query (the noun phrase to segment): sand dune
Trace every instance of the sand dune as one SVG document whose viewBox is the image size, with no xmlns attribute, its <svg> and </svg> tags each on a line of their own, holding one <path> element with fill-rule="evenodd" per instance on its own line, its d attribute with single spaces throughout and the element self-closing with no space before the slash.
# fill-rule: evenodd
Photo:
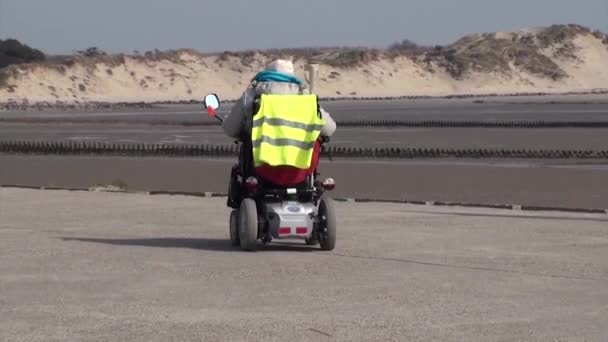
<svg viewBox="0 0 608 342">
<path fill-rule="evenodd" d="M 272 59 L 280 56 L 295 59 L 299 77 L 304 77 L 304 66 L 310 61 L 320 62 L 320 81 L 317 91 L 322 97 L 361 97 L 426 95 L 437 96 L 460 94 L 507 94 L 533 92 L 559 93 L 564 92 L 584 92 L 608 88 L 608 36 L 599 32 L 593 32 L 583 27 L 571 25 L 467 36 L 451 45 L 435 48 L 424 48 L 398 45 L 386 50 L 360 49 L 311 49 L 213 54 L 203 54 L 190 50 L 183 50 L 139 56 L 72 56 L 65 58 L 57 58 L 50 62 L 13 65 L 0 70 L 0 103 L 25 102 L 32 103 L 60 101 L 66 103 L 99 102 L 151 102 L 199 100 L 207 92 L 216 92 L 224 99 L 233 99 L 238 97 L 256 72 Z"/>
</svg>

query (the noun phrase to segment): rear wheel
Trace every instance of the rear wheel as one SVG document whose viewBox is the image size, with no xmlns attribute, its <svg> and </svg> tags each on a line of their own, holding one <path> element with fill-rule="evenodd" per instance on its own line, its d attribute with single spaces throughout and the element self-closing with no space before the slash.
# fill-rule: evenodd
<svg viewBox="0 0 608 342">
<path fill-rule="evenodd" d="M 240 245 L 239 234 L 238 235 L 239 221 L 239 211 L 237 210 L 232 210 L 231 214 L 230 215 L 230 237 L 231 243 L 233 247 L 236 247 Z"/>
<path fill-rule="evenodd" d="M 330 251 L 334 249 L 336 244 L 336 221 L 334 205 L 334 201 L 330 198 L 325 198 L 320 201 L 318 213 L 319 217 L 321 221 L 319 235 L 319 242 L 322 250 L 326 251 Z"/>
<path fill-rule="evenodd" d="M 257 246 L 258 230 L 258 219 L 256 203 L 253 199 L 247 198 L 242 201 L 239 213 L 239 227 L 238 232 L 241 249 L 248 251 L 255 251 Z"/>
</svg>

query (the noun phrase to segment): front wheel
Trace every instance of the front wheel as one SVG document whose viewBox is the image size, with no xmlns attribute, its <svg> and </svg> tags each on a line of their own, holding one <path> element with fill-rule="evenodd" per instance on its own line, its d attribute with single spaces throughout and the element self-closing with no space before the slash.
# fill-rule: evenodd
<svg viewBox="0 0 608 342">
<path fill-rule="evenodd" d="M 321 222 L 320 226 L 319 237 L 319 242 L 322 250 L 326 251 L 330 251 L 334 249 L 336 244 L 336 221 L 334 201 L 330 198 L 325 198 L 320 201 L 318 213 Z"/>
<path fill-rule="evenodd" d="M 236 247 L 240 245 L 239 234 L 238 235 L 239 223 L 239 211 L 237 210 L 232 210 L 231 214 L 230 215 L 230 220 L 229 229 L 231 243 L 233 247 Z"/>
<path fill-rule="evenodd" d="M 228 190 L 227 207 L 234 209 L 239 209 L 240 187 L 237 177 L 238 170 L 238 166 L 233 166 L 229 182 Z"/>
<path fill-rule="evenodd" d="M 248 251 L 255 251 L 257 246 L 258 230 L 258 217 L 256 203 L 252 198 L 245 198 L 241 204 L 239 214 L 239 236 L 241 249 Z"/>
</svg>

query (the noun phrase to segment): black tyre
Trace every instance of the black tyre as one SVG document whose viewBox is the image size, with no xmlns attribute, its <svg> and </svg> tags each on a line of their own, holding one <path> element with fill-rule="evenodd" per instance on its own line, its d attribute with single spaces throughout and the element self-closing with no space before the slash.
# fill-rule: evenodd
<svg viewBox="0 0 608 342">
<path fill-rule="evenodd" d="M 258 229 L 258 219 L 256 203 L 252 198 L 247 198 L 242 201 L 239 213 L 239 229 L 238 231 L 241 249 L 248 251 L 255 251 L 257 247 Z"/>
<path fill-rule="evenodd" d="M 330 251 L 334 249 L 336 244 L 336 218 L 334 202 L 331 198 L 325 198 L 320 201 L 319 207 L 318 214 L 321 220 L 319 235 L 319 242 L 322 250 L 326 251 Z"/>
<path fill-rule="evenodd" d="M 230 224 L 229 229 L 231 243 L 233 247 L 237 247 L 240 246 L 239 233 L 238 235 L 239 221 L 239 211 L 237 210 L 232 210 L 231 214 L 230 215 Z"/>
<path fill-rule="evenodd" d="M 240 185 L 237 178 L 238 166 L 233 166 L 231 173 L 231 177 L 230 177 L 228 190 L 227 207 L 235 209 L 239 209 L 239 203 L 238 203 L 240 196 Z"/>
</svg>

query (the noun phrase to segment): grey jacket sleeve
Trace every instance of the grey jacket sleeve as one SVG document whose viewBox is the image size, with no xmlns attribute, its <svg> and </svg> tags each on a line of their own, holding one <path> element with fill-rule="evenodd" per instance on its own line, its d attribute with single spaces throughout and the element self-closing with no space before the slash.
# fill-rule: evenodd
<svg viewBox="0 0 608 342">
<path fill-rule="evenodd" d="M 330 114 L 321 107 L 320 109 L 322 117 L 322 119 L 326 122 L 324 126 L 321 131 L 321 135 L 323 136 L 330 137 L 334 134 L 337 128 L 336 122 L 333 119 Z"/>
<path fill-rule="evenodd" d="M 250 97 L 251 88 L 248 88 L 234 105 L 231 110 L 228 116 L 223 119 L 222 128 L 225 134 L 233 138 L 239 138 L 241 134 L 245 129 L 245 120 L 247 108 L 247 104 Z"/>
</svg>

